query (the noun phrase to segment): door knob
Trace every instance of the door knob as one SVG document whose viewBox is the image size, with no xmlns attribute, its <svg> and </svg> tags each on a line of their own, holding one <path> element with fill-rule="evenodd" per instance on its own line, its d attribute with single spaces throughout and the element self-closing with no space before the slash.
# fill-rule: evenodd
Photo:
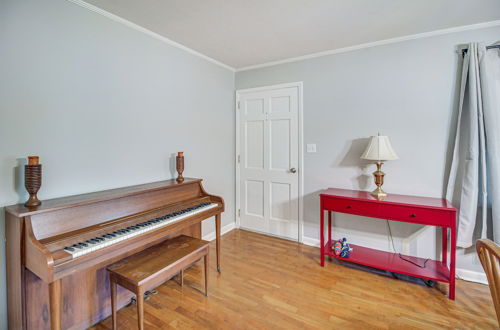
<svg viewBox="0 0 500 330">
<path fill-rule="evenodd" d="M 297 170 L 295 168 L 291 168 L 290 171 L 292 173 L 296 173 Z"/>
</svg>

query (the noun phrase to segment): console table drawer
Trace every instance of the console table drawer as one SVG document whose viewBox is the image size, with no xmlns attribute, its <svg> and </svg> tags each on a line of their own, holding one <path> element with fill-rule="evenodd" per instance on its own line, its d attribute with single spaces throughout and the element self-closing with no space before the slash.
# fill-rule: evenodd
<svg viewBox="0 0 500 330">
<path fill-rule="evenodd" d="M 384 219 L 396 220 L 415 223 L 422 224 L 438 226 L 450 226 L 450 221 L 451 217 L 447 215 L 448 212 L 440 210 L 429 209 L 423 208 L 417 208 L 415 207 L 411 208 L 403 206 L 393 205 L 386 205 L 379 210 L 379 216 Z"/>
<path fill-rule="evenodd" d="M 358 201 L 339 198 L 333 198 L 331 199 L 324 199 L 323 203 L 324 203 L 323 207 L 331 211 L 350 214 L 359 215 L 370 217 L 370 216 L 377 217 L 379 213 L 378 212 L 379 207 L 378 204 L 369 202 L 362 202 Z"/>
</svg>

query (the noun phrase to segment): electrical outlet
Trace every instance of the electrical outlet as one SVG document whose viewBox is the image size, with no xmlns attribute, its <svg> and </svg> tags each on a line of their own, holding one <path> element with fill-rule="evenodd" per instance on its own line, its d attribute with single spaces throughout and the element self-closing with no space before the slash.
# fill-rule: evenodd
<svg viewBox="0 0 500 330">
<path fill-rule="evenodd" d="M 307 144 L 306 149 L 308 153 L 316 153 L 316 144 Z"/>
</svg>

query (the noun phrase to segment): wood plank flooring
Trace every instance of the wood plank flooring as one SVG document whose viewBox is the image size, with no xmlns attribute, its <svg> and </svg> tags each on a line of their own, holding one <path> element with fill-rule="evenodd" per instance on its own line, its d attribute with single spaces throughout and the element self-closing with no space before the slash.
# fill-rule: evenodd
<svg viewBox="0 0 500 330">
<path fill-rule="evenodd" d="M 217 274 L 215 267 L 215 242 L 211 242 L 209 295 L 206 299 L 201 293 L 203 286 L 202 264 L 198 264 L 185 272 L 184 288 L 180 287 L 177 281 L 171 280 L 157 289 L 159 293 L 145 302 L 145 329 L 152 329 L 392 329 L 431 329 L 436 328 L 459 329 L 498 329 L 488 286 L 461 281 L 457 282 L 456 302 L 450 300 L 442 293 L 448 291 L 445 284 L 433 288 L 342 265 L 335 261 L 327 262 L 324 268 L 319 266 L 319 249 L 288 241 L 236 229 L 222 237 L 222 274 Z M 136 329 L 136 305 L 131 305 L 118 311 L 118 329 Z M 111 319 L 107 318 L 93 329 L 111 329 Z"/>
</svg>

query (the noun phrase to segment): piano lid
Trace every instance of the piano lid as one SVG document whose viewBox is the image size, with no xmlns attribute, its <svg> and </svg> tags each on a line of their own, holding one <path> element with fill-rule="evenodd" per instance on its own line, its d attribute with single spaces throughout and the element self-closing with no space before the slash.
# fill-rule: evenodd
<svg viewBox="0 0 500 330">
<path fill-rule="evenodd" d="M 138 185 L 112 189 L 89 193 L 70 196 L 46 200 L 43 200 L 40 206 L 33 208 L 28 208 L 21 204 L 10 205 L 5 208 L 5 211 L 17 217 L 21 217 L 48 212 L 52 212 L 57 210 L 90 204 L 145 193 L 177 186 L 186 185 L 202 181 L 202 179 L 194 178 L 185 178 L 183 182 L 179 183 L 174 179 L 167 180 Z"/>
</svg>

